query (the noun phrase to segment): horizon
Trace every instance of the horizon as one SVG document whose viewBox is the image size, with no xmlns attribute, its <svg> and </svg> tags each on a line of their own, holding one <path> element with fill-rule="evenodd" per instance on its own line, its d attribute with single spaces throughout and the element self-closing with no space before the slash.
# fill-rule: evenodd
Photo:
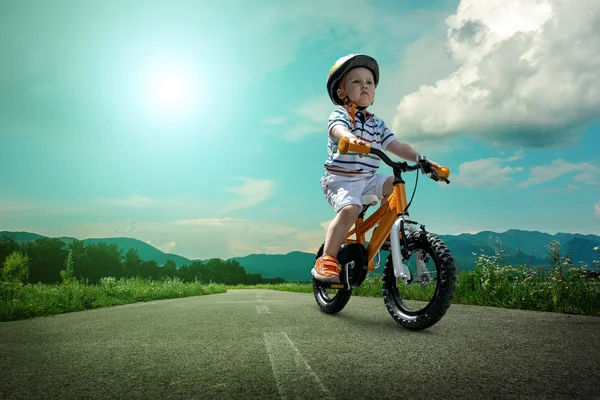
<svg viewBox="0 0 600 400">
<path fill-rule="evenodd" d="M 137 240 L 162 252 L 167 255 L 174 255 L 186 258 L 191 261 L 203 261 L 213 259 L 217 259 L 226 260 L 234 258 L 241 258 L 256 255 L 286 255 L 291 253 L 298 252 L 310 254 L 315 253 L 294 249 L 290 250 L 284 253 L 273 253 L 255 252 L 238 255 L 226 258 L 216 257 L 191 258 L 176 252 L 165 252 L 159 248 L 149 243 L 145 242 L 133 237 L 123 236 L 101 237 L 87 237 L 82 239 L 67 235 L 67 236 L 54 237 L 59 239 L 63 238 L 70 239 L 83 240 L 81 241 L 90 240 L 115 239 L 130 239 Z M 507 230 L 500 232 L 486 230 L 473 233 L 463 233 L 443 235 L 441 236 L 453 236 L 455 237 L 465 235 L 470 236 L 474 236 L 481 233 L 488 233 L 501 235 L 511 231 L 530 233 L 543 234 L 553 236 L 564 234 L 571 235 L 594 236 L 600 240 L 600 235 L 594 234 L 585 234 L 574 232 L 561 232 L 551 233 L 533 230 L 507 229 Z M 0 233 L 9 232 L 15 234 L 33 234 L 41 236 L 45 236 L 36 232 L 20 231 L 0 231 Z"/>
<path fill-rule="evenodd" d="M 141 10 L 134 2 L 84 4 L 73 0 L 61 0 L 51 3 L 11 3 L 0 6 L 0 122 L 0 168 L 5 172 L 0 191 L 0 230 L 32 232 L 49 237 L 129 237 L 189 259 L 230 258 L 251 254 L 286 254 L 292 251 L 316 253 L 335 214 L 323 196 L 319 182 L 327 154 L 327 120 L 334 108 L 324 88 L 328 71 L 338 58 L 349 53 L 366 53 L 378 59 L 382 76 L 371 111 L 383 119 L 396 137 L 450 170 L 450 184 L 437 183 L 420 174 L 409 216 L 440 236 L 487 231 L 499 233 L 512 229 L 549 233 L 600 234 L 600 62 L 580 55 L 600 53 L 600 42 L 587 40 L 600 30 L 593 22 L 600 18 L 600 2 L 583 0 L 575 6 L 553 1 L 514 0 L 509 7 L 500 0 L 483 3 L 472 0 L 435 0 L 421 4 L 384 0 L 375 4 L 360 0 L 285 4 L 271 0 L 258 0 L 252 4 L 235 0 L 215 4 L 148 1 Z M 415 174 L 405 175 L 407 200 L 413 194 Z M 379 172 L 392 173 L 383 162 Z M 338 18 L 340 8 L 346 10 L 343 20 Z"/>
</svg>

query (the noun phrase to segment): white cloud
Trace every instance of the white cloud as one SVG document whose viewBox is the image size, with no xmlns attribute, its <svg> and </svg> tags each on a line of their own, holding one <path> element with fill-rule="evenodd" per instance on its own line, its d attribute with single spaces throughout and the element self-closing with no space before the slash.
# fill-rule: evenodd
<svg viewBox="0 0 600 400">
<path fill-rule="evenodd" d="M 201 227 L 208 227 L 225 226 L 245 221 L 246 220 L 226 217 L 222 218 L 212 217 L 207 218 L 185 219 L 180 220 L 176 220 L 174 223 L 179 225 L 183 225 Z"/>
<path fill-rule="evenodd" d="M 374 105 L 369 108 L 385 121 L 389 128 L 392 129 L 398 101 L 404 96 L 419 89 L 423 85 L 432 84 L 454 72 L 457 67 L 448 54 L 446 47 L 439 38 L 444 35 L 445 27 L 443 15 L 429 12 L 426 16 L 420 18 L 419 22 L 429 27 L 428 32 L 411 43 L 401 47 L 393 42 L 388 44 L 391 53 L 399 55 L 396 63 L 391 65 L 380 64 L 381 83 L 377 89 Z M 398 131 L 393 131 L 401 138 L 405 135 L 401 126 Z M 417 17 L 413 16 L 409 23 L 415 23 Z"/>
<path fill-rule="evenodd" d="M 235 179 L 244 182 L 238 186 L 235 186 L 227 188 L 225 190 L 235 194 L 240 198 L 231 201 L 230 205 L 237 208 L 250 208 L 268 199 L 273 195 L 275 187 L 274 181 L 269 179 L 259 180 L 251 178 L 240 177 Z"/>
<path fill-rule="evenodd" d="M 594 216 L 598 218 L 600 218 L 600 202 L 594 205 Z"/>
<path fill-rule="evenodd" d="M 520 0 L 496 0 L 490 1 L 462 0 L 455 14 L 447 18 L 447 46 L 460 69 L 432 85 L 423 85 L 415 92 L 403 98 L 398 106 L 392 129 L 403 132 L 410 142 L 415 143 L 448 139 L 464 135 L 488 141 L 495 144 L 540 147 L 574 143 L 577 126 L 600 117 L 600 82 L 598 78 L 600 45 L 600 3 L 595 0 L 582 0 L 575 2 Z"/>
<path fill-rule="evenodd" d="M 519 184 L 519 187 L 528 187 L 532 185 L 539 184 L 553 180 L 570 173 L 575 172 L 580 172 L 572 178 L 578 182 L 589 183 L 593 184 L 594 183 L 593 179 L 597 178 L 600 173 L 600 168 L 588 163 L 570 163 L 560 158 L 552 161 L 552 163 L 548 165 L 536 166 L 531 169 L 530 176 L 527 180 Z"/>
<path fill-rule="evenodd" d="M 0 215 L 13 212 L 29 211 L 40 207 L 40 205 L 33 202 L 27 201 L 20 201 L 13 198 L 5 197 L 0 197 Z"/>
<path fill-rule="evenodd" d="M 502 164 L 520 159 L 523 155 L 522 151 L 518 151 L 512 156 L 505 158 L 500 158 L 496 157 L 465 162 L 459 165 L 459 174 L 450 179 L 453 185 L 457 186 L 484 189 L 497 188 L 513 180 L 510 175 L 523 171 L 521 167 L 502 166 Z"/>
<path fill-rule="evenodd" d="M 165 253 L 170 253 L 172 254 L 175 250 L 177 246 L 177 244 L 175 241 L 171 241 L 164 244 L 162 245 L 157 248 Z"/>
<path fill-rule="evenodd" d="M 513 155 L 508 157 L 507 160 L 508 161 L 515 161 L 523 158 L 524 156 L 524 151 L 522 150 L 517 150 Z"/>
<path fill-rule="evenodd" d="M 187 196 L 165 197 L 153 197 L 135 194 L 117 197 L 106 197 L 87 199 L 81 199 L 57 202 L 47 201 L 43 202 L 14 196 L 0 196 L 0 219 L 15 219 L 23 222 L 58 215 L 67 215 L 74 216 L 78 215 L 93 216 L 97 218 L 117 218 L 121 217 L 146 218 L 150 215 L 160 214 L 165 218 L 171 218 L 175 219 L 191 215 L 201 215 L 208 207 L 215 216 L 226 215 L 235 210 L 251 208 L 269 199 L 275 192 L 275 181 L 268 179 L 256 179 L 244 177 L 233 178 L 241 184 L 223 189 L 230 195 L 218 201 L 204 197 Z M 282 212 L 277 208 L 271 208 L 271 212 Z"/>
<path fill-rule="evenodd" d="M 322 133 L 321 134 L 327 135 L 327 122 L 330 115 L 336 106 L 331 101 L 326 93 L 306 101 L 302 104 L 291 109 L 290 112 L 293 116 L 283 132 L 283 137 L 290 142 L 296 142 L 304 138 L 309 135 Z M 273 124 L 273 121 L 286 123 L 286 120 L 275 117 L 262 122 Z"/>
<path fill-rule="evenodd" d="M 322 221 L 320 224 L 321 227 L 326 231 L 327 231 L 330 225 L 333 220 L 328 220 L 326 221 Z"/>
<path fill-rule="evenodd" d="M 208 202 L 206 198 L 182 197 L 154 198 L 146 196 L 135 195 L 113 198 L 102 198 L 96 200 L 96 204 L 113 208 L 135 209 L 136 208 L 158 208 L 164 211 L 185 215 L 197 214 L 210 205 L 211 209 L 215 215 L 228 212 L 233 209 L 250 208 L 268 199 L 274 194 L 275 188 L 275 181 L 268 179 L 257 179 L 246 177 L 235 177 L 234 180 L 241 183 L 234 186 L 224 188 L 225 191 L 233 194 L 232 198 L 227 199 L 217 202 Z M 204 223 L 211 221 L 217 223 L 222 220 L 216 218 L 202 219 L 185 221 L 193 224 L 195 220 Z"/>
<path fill-rule="evenodd" d="M 97 210 L 89 206 L 60 203 L 55 202 L 53 203 L 35 201 L 15 196 L 0 196 L 0 218 L 31 217 L 44 217 L 56 215 L 79 214 L 87 214 L 85 215 L 95 214 Z"/>
</svg>

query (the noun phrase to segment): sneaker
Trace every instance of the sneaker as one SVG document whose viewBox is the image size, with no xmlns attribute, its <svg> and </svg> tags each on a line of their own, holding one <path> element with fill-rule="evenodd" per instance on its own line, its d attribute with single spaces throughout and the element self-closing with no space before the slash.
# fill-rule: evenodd
<svg viewBox="0 0 600 400">
<path fill-rule="evenodd" d="M 331 256 L 322 256 L 317 259 L 311 272 L 313 277 L 318 280 L 323 281 L 335 283 L 340 283 L 339 277 L 339 273 L 341 269 L 336 258 Z"/>
</svg>

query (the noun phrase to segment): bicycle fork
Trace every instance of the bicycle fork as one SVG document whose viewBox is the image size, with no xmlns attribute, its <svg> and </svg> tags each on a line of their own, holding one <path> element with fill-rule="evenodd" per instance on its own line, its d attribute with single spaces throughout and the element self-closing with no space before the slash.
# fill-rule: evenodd
<svg viewBox="0 0 600 400">
<path fill-rule="evenodd" d="M 407 266 L 404 264 L 401 252 L 400 237 L 399 238 L 400 229 L 403 228 L 403 238 L 406 233 L 407 229 L 405 229 L 404 219 L 401 217 L 396 220 L 392 226 L 390 235 L 391 249 L 392 259 L 394 271 L 394 275 L 406 281 L 410 281 L 410 272 Z"/>
<path fill-rule="evenodd" d="M 391 229 L 390 239 L 391 243 L 391 251 L 394 271 L 394 275 L 402 279 L 407 283 L 412 282 L 412 276 L 407 266 L 403 261 L 399 234 L 402 229 L 403 238 L 405 238 L 416 230 L 416 228 L 412 226 L 412 223 L 407 223 L 401 215 L 394 223 Z M 427 286 L 430 281 L 430 276 L 424 261 L 420 250 L 416 250 L 414 254 L 417 268 L 418 280 L 422 286 Z"/>
</svg>

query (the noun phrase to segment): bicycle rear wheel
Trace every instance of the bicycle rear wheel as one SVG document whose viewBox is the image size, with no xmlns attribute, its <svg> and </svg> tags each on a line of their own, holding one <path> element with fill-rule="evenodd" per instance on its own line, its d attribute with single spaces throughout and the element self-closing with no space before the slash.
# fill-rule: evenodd
<svg viewBox="0 0 600 400">
<path fill-rule="evenodd" d="M 346 289 L 335 289 L 328 287 L 322 282 L 313 277 L 312 280 L 314 297 L 318 305 L 322 311 L 328 314 L 334 314 L 340 312 L 345 307 L 352 295 L 352 288 Z M 316 258 L 319 258 L 323 253 L 324 244 L 322 244 L 317 253 Z"/>
</svg>

